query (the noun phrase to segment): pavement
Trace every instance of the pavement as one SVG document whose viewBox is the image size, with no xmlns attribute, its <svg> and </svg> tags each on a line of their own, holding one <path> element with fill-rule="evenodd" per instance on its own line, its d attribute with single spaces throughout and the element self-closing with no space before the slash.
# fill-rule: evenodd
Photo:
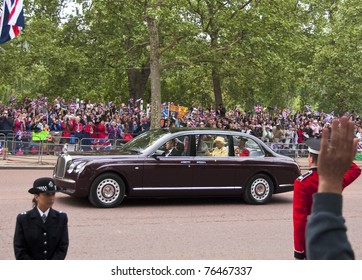
<svg viewBox="0 0 362 280">
<path fill-rule="evenodd" d="M 8 155 L 4 158 L 3 154 L 2 156 L 1 154 L 0 163 L 0 169 L 48 169 L 52 170 L 54 167 L 56 163 L 58 156 L 54 155 L 44 155 L 40 156 L 36 155 L 18 156 L 12 155 Z"/>
</svg>

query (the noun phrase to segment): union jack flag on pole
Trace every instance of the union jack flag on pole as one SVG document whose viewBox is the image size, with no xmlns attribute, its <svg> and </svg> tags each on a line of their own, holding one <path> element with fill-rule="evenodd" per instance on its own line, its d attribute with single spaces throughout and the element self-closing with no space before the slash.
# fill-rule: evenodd
<svg viewBox="0 0 362 280">
<path fill-rule="evenodd" d="M 3 0 L 0 9 L 0 44 L 8 41 L 18 36 L 25 25 L 24 23 L 23 4 L 23 0 Z"/>
</svg>

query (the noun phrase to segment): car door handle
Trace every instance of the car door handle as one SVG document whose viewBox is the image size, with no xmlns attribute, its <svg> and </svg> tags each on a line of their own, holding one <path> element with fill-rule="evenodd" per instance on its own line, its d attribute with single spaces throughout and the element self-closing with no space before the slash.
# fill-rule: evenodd
<svg viewBox="0 0 362 280">
<path fill-rule="evenodd" d="M 206 161 L 198 161 L 195 163 L 200 164 L 206 164 Z"/>
<path fill-rule="evenodd" d="M 181 161 L 181 164 L 189 164 L 191 162 L 189 161 Z"/>
</svg>

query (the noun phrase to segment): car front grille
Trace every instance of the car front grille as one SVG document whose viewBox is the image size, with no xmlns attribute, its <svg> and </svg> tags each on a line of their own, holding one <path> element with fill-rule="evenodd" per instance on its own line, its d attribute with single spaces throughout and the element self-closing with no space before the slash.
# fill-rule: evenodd
<svg viewBox="0 0 362 280">
<path fill-rule="evenodd" d="M 60 155 L 58 158 L 54 171 L 54 173 L 55 177 L 60 178 L 64 178 L 67 167 L 69 162 L 71 162 L 71 158 L 68 156 L 64 155 Z"/>
</svg>

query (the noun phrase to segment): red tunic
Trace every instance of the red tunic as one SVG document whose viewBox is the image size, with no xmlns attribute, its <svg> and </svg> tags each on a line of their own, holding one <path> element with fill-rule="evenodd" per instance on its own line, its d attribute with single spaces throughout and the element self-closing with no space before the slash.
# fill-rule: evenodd
<svg viewBox="0 0 362 280">
<path fill-rule="evenodd" d="M 306 255 L 305 248 L 305 233 L 307 220 L 307 216 L 310 215 L 311 211 L 313 198 L 313 194 L 317 192 L 318 188 L 318 177 L 317 168 L 313 167 L 306 173 L 297 178 L 294 183 L 293 206 L 293 213 L 294 235 L 294 257 L 298 259 L 304 259 Z M 351 167 L 345 174 L 343 183 L 342 188 L 343 189 L 353 182 L 354 180 L 358 178 L 361 173 L 361 169 L 354 163 L 352 163 Z"/>
<path fill-rule="evenodd" d="M 250 151 L 248 149 L 244 149 L 240 152 L 239 156 L 249 156 L 250 155 Z"/>
</svg>

